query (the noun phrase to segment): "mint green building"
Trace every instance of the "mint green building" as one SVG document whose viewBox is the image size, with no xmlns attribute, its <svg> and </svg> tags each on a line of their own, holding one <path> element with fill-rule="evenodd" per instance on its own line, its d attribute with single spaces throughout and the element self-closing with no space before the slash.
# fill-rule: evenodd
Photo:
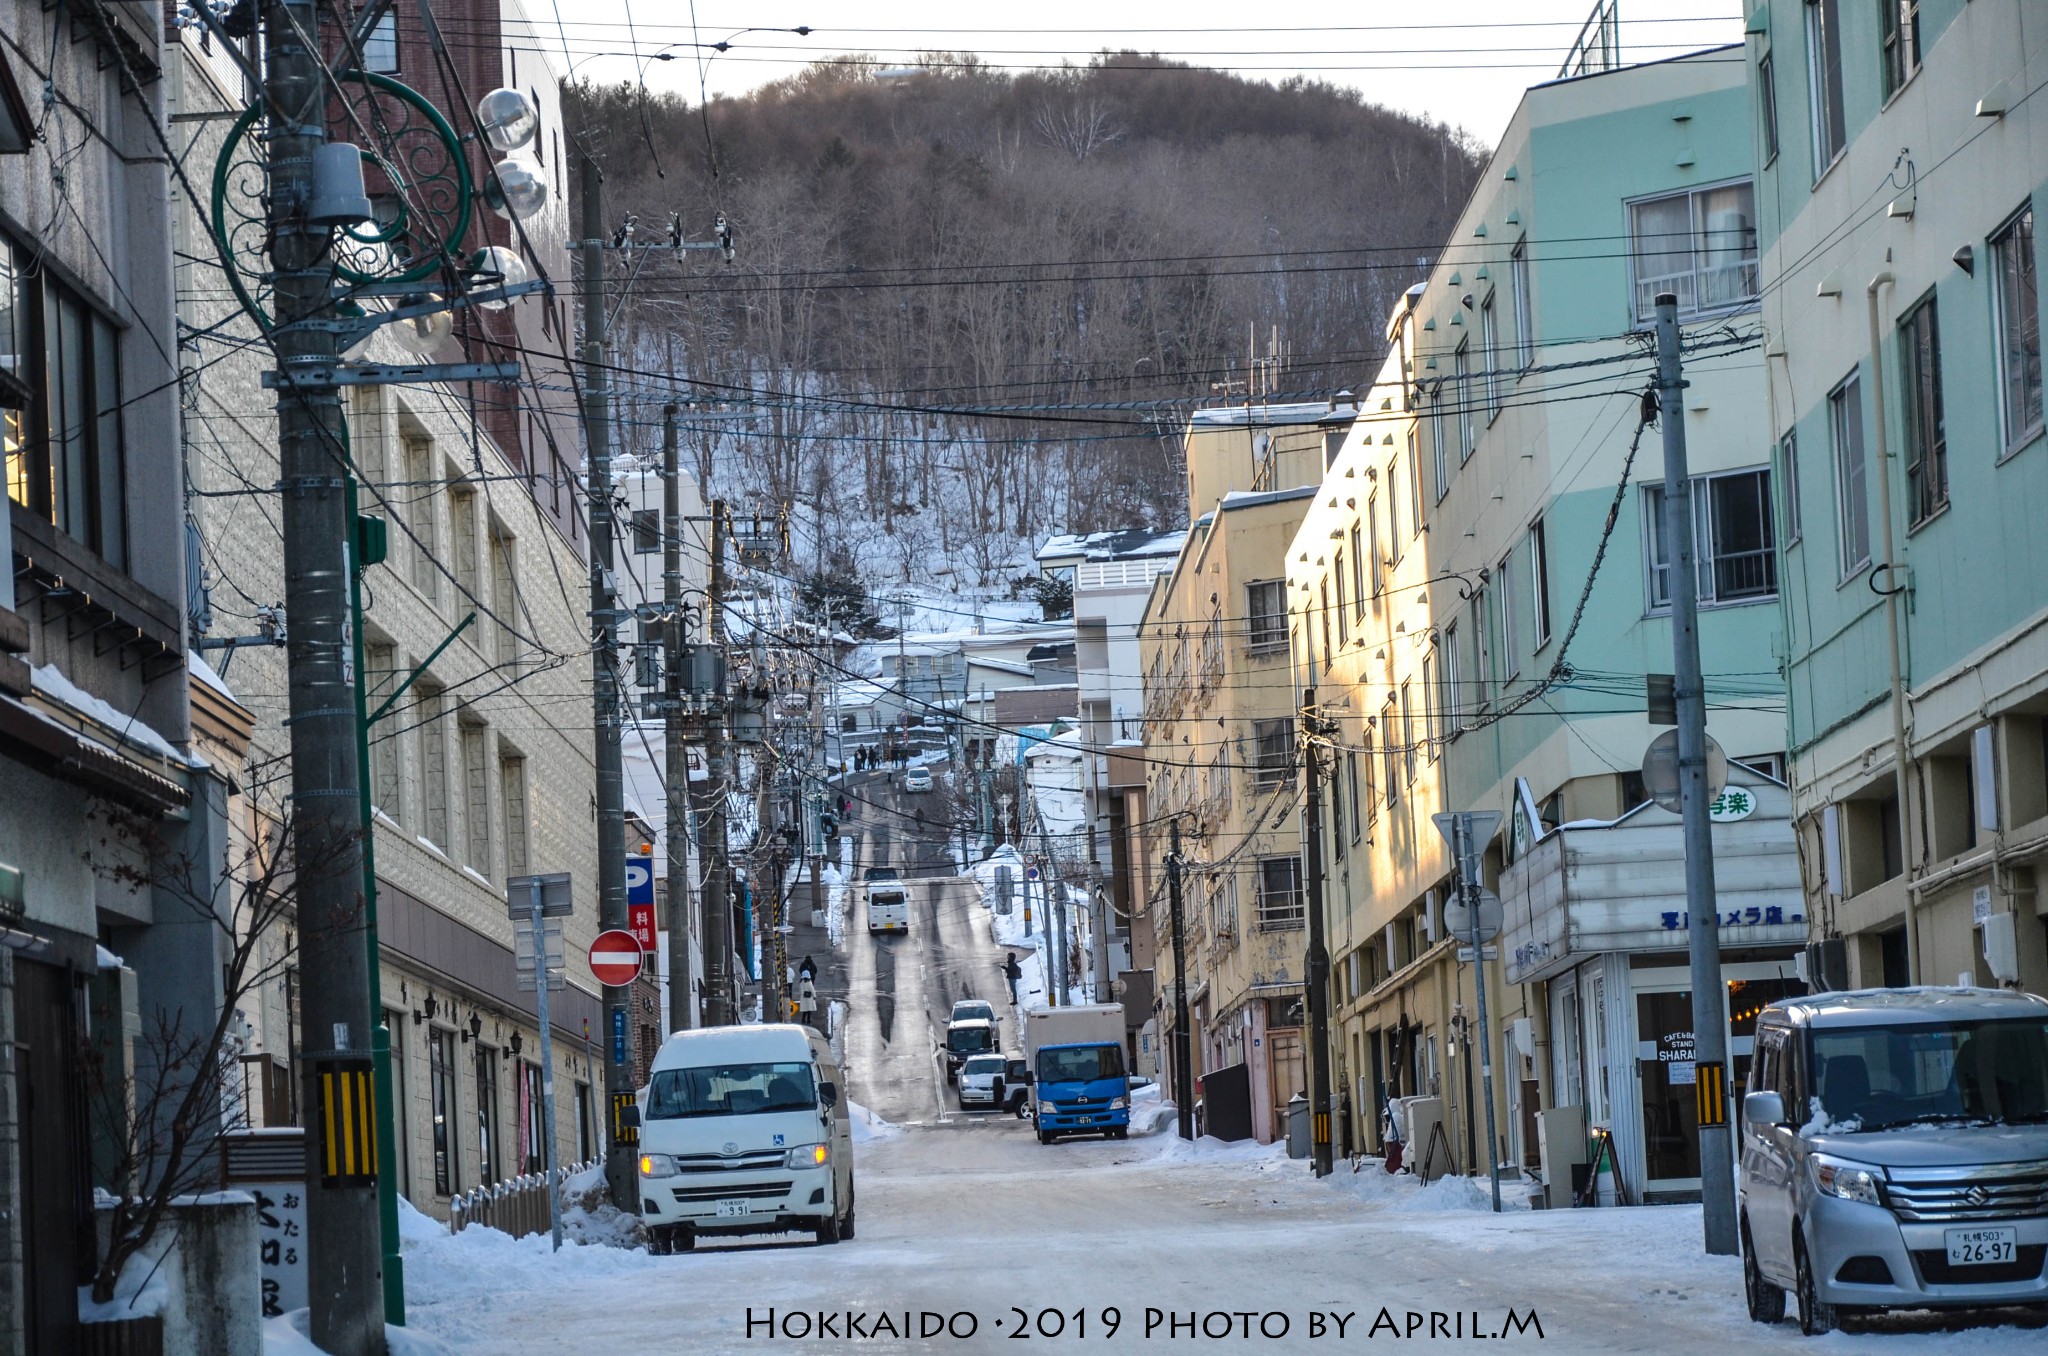
<svg viewBox="0 0 2048 1356">
<path fill-rule="evenodd" d="M 2048 101 L 2034 97 L 2048 76 L 2048 10 L 2037 0 L 1776 0 L 1752 6 L 1746 42 L 1775 461 L 1791 775 L 1815 936 L 1843 940 L 1843 983 L 1978 983 L 2048 991 L 2048 945 L 2037 878 L 2048 843 L 2048 539 L 2038 516 L 2048 497 L 2048 440 L 2044 440 L 2035 200 L 2048 180 Z"/>
</svg>

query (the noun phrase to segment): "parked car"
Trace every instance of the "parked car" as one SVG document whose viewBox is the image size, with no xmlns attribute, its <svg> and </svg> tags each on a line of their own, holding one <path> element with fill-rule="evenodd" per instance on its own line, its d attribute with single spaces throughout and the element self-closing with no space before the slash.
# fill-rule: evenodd
<svg viewBox="0 0 2048 1356">
<path fill-rule="evenodd" d="M 1848 1318 L 1889 1308 L 1979 1307 L 2048 1302 L 2048 999 L 1996 990 L 1919 988 L 1825 993 L 1773 1003 L 1758 1016 L 1752 1065 L 1741 1110 L 1738 1203 L 1748 1313 L 1758 1323 L 1780 1322 L 1791 1292 L 1802 1332 L 1822 1334 Z"/>
<path fill-rule="evenodd" d="M 1006 1060 L 1000 1054 L 981 1054 L 972 1056 L 961 1065 L 957 1080 L 959 1101 L 963 1107 L 973 1104 L 995 1107 L 1001 1105 L 1004 1095 Z"/>
<path fill-rule="evenodd" d="M 913 767 L 904 773 L 902 785 L 904 792 L 921 793 L 933 791 L 934 779 L 930 769 L 925 767 Z"/>
<path fill-rule="evenodd" d="M 1003 1092 L 1005 1108 L 1021 1115 L 1029 1100 L 1029 1087 L 1031 1080 L 1028 1061 L 1018 1057 L 1011 1057 L 1006 1060 L 1003 1078 Z"/>
<path fill-rule="evenodd" d="M 969 1019 L 949 1023 L 946 1035 L 945 1053 L 948 1081 L 956 1078 L 959 1068 L 972 1055 L 996 1052 L 998 1047 L 997 1032 L 994 1022 L 984 1019 Z"/>
<path fill-rule="evenodd" d="M 995 1024 L 997 1017 L 991 1004 L 984 1000 L 974 999 L 962 999 L 954 1003 L 948 1023 L 966 1020 L 982 1019 Z"/>
<path fill-rule="evenodd" d="M 894 867 L 878 865 L 873 865 L 864 869 L 863 880 L 868 883 L 887 881 L 895 881 L 901 878 L 899 870 Z"/>
</svg>

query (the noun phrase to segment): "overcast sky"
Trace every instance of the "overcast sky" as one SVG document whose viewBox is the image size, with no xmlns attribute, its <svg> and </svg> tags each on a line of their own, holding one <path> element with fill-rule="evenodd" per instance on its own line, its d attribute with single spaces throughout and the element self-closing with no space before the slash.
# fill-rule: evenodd
<svg viewBox="0 0 2048 1356">
<path fill-rule="evenodd" d="M 700 77 L 712 95 L 740 93 L 791 73 L 813 60 L 851 53 L 865 53 L 882 66 L 913 63 L 923 51 L 971 51 L 995 67 L 1022 69 L 1083 62 L 1102 48 L 1141 50 L 1274 82 L 1298 73 L 1359 89 L 1376 102 L 1461 127 L 1491 145 L 1504 129 L 1524 86 L 1553 78 L 1593 7 L 1593 0 L 1268 0 L 1036 0 L 1030 5 L 969 5 L 956 0 L 696 0 L 693 30 L 690 0 L 525 0 L 538 44 L 580 77 L 633 81 L 644 68 L 647 84 L 697 97 Z M 1740 0 L 1621 0 L 1622 60 L 1632 63 L 1741 39 Z M 734 33 L 747 27 L 814 29 L 807 37 L 785 32 Z M 696 46 L 730 39 L 723 54 Z"/>
</svg>

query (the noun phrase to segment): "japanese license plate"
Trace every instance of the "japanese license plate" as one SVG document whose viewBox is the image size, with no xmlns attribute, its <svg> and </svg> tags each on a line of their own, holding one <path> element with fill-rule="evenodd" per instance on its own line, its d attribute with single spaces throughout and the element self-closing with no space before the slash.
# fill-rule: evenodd
<svg viewBox="0 0 2048 1356">
<path fill-rule="evenodd" d="M 723 1199 L 716 1202 L 716 1215 L 720 1217 L 743 1217 L 749 1214 L 749 1202 L 745 1199 Z"/>
<path fill-rule="evenodd" d="M 1983 1227 L 1979 1228 L 1952 1228 L 1944 1231 L 1947 1262 L 1952 1266 L 1994 1265 L 2016 1261 L 2017 1229 L 2012 1227 Z"/>
<path fill-rule="evenodd" d="M 1076 1118 L 1078 1124 L 1092 1124 L 1095 1118 L 1091 1116 L 1081 1116 Z"/>
</svg>

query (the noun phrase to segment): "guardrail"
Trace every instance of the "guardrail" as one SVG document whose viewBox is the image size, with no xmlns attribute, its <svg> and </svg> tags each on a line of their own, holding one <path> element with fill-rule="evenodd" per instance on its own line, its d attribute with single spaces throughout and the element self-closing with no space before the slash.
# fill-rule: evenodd
<svg viewBox="0 0 2048 1356">
<path fill-rule="evenodd" d="M 455 1196 L 450 1202 L 450 1229 L 457 1234 L 470 1224 L 496 1228 L 516 1238 L 549 1231 L 548 1174 L 538 1173 L 514 1177 Z M 555 1168 L 556 1184 L 598 1165 L 602 1161 L 596 1159 Z"/>
</svg>

